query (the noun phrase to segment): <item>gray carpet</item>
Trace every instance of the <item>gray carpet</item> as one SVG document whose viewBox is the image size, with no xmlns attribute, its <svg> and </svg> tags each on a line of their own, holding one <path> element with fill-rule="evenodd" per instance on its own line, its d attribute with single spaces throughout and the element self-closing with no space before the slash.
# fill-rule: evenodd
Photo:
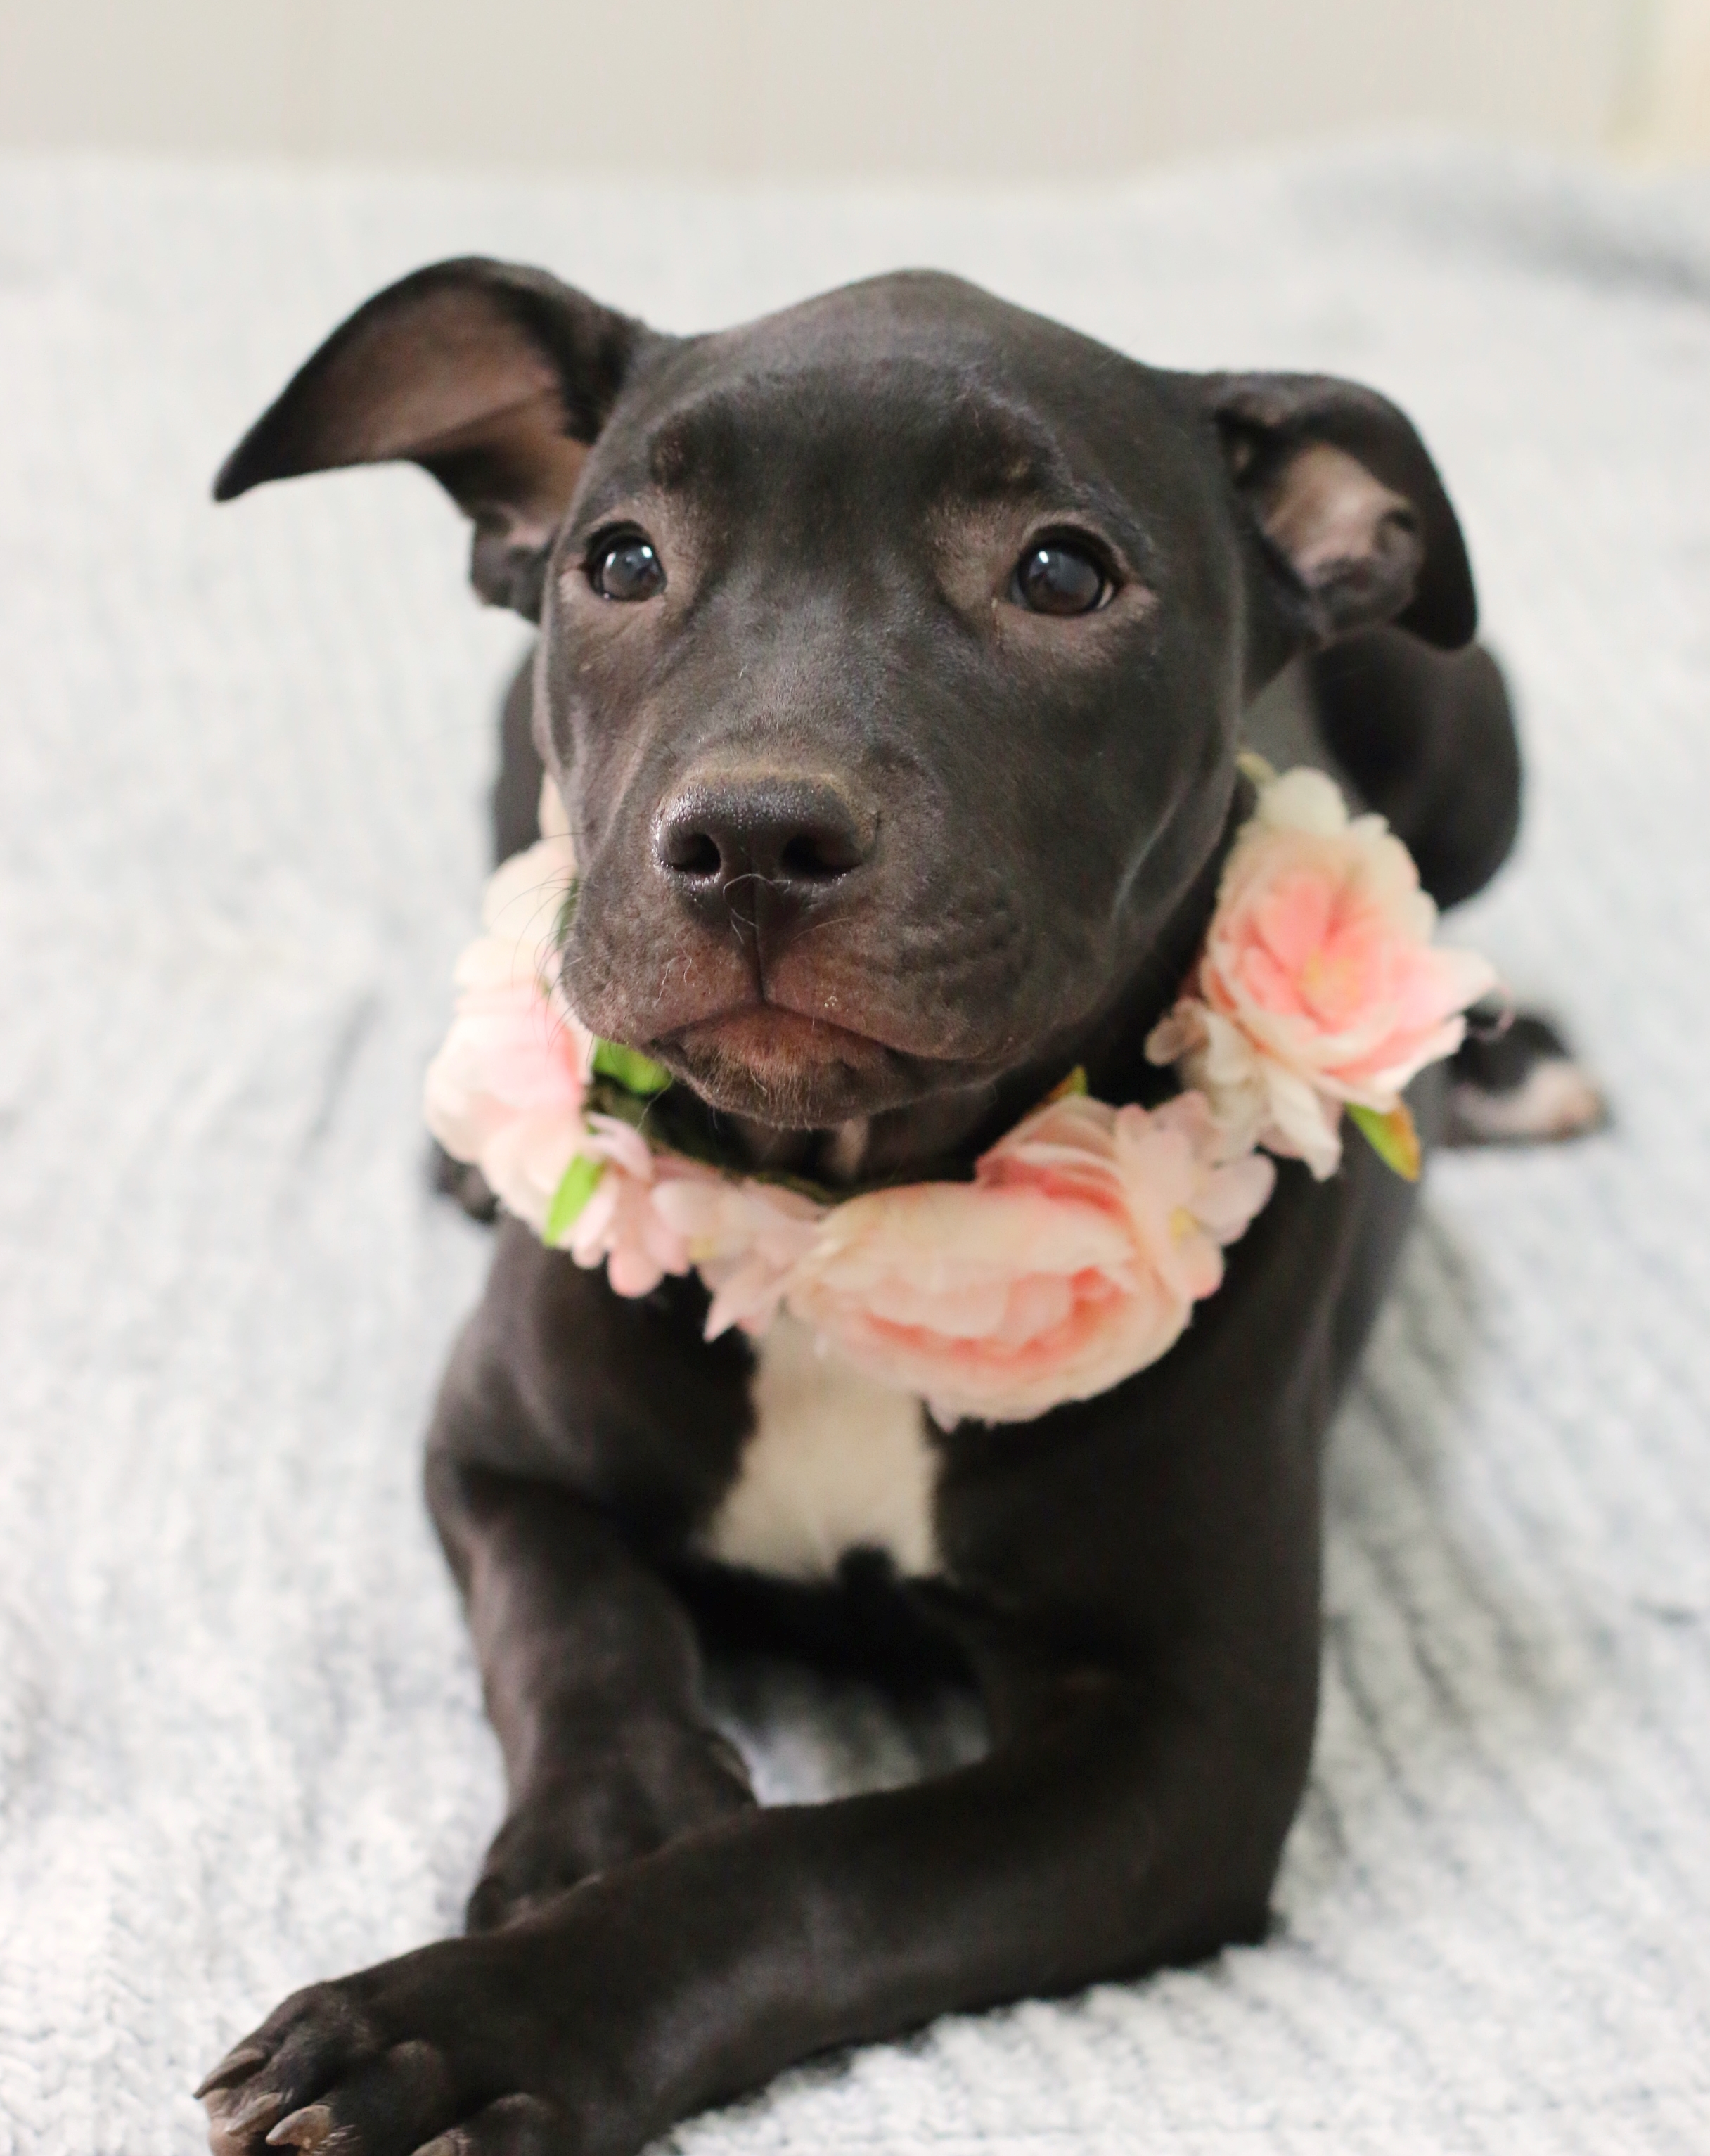
<svg viewBox="0 0 1710 2156">
<path fill-rule="evenodd" d="M 944 264 L 1158 361 L 1328 367 L 1370 377 L 1410 408 L 1467 519 L 1492 634 L 1522 695 L 1533 783 L 1521 855 L 1456 938 L 1481 941 L 1523 993 L 1561 1011 L 1612 1089 L 1618 1126 L 1580 1149 L 1440 1162 L 1398 1299 L 1333 1443 L 1325 1699 L 1316 1773 L 1281 1880 L 1277 1938 L 1199 1970 L 937 2025 L 906 2043 L 819 2063 L 672 2141 L 685 2156 L 894 2149 L 953 2156 L 1702 2151 L 1710 2143 L 1710 187 L 1634 182 L 1422 146 L 1214 172 L 1061 198 L 747 193 L 331 180 L 24 164 L 0 168 L 0 2142 L 6 2156 L 186 2156 L 202 2144 L 187 2088 L 214 2054 L 294 1985 L 415 1943 L 451 1924 L 500 1801 L 468 1651 L 416 1495 L 418 1440 L 441 1352 L 482 1270 L 482 1238 L 424 1195 L 415 1101 L 479 887 L 491 701 L 521 632 L 465 600 L 457 521 L 418 474 L 388 470 L 273 490 L 216 515 L 205 484 L 234 436 L 341 311 L 418 260 L 474 248 L 542 261 L 670 327 L 706 326 L 899 261 Z M 721 1676 L 721 1697 L 768 1794 L 814 1794 L 903 1776 L 976 1741 L 965 1708 L 900 1722 L 876 1699 L 752 1668 Z"/>
</svg>

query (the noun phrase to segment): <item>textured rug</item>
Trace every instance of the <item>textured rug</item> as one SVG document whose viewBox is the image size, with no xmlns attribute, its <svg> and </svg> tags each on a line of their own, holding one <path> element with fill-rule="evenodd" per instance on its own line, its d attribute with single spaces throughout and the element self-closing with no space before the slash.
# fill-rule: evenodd
<svg viewBox="0 0 1710 2156">
<path fill-rule="evenodd" d="M 1374 380 L 1418 418 L 1466 515 L 1492 638 L 1521 696 L 1533 777 L 1524 844 L 1498 887 L 1456 927 L 1570 1025 L 1616 1102 L 1613 1132 L 1579 1148 L 1441 1161 L 1394 1305 L 1333 1440 L 1324 1709 L 1315 1774 L 1281 1881 L 1276 1939 L 1194 1971 L 935 2025 L 905 2043 L 826 2060 L 672 2138 L 681 2156 L 884 2150 L 961 2156 L 1699 2153 L 1710 2144 L 1710 192 L 1417 146 L 1193 173 L 1130 189 L 1052 196 L 797 195 L 343 179 L 22 163 L 0 169 L 0 2149 L 8 2156 L 187 2156 L 202 2145 L 197 2073 L 286 1990 L 449 1928 L 501 1801 L 468 1649 L 417 1495 L 418 1444 L 437 1364 L 484 1266 L 482 1235 L 425 1194 L 415 1101 L 480 883 L 492 701 L 521 632 L 466 598 L 460 526 L 419 474 L 386 470 L 271 490 L 216 515 L 206 483 L 239 430 L 343 311 L 417 261 L 473 249 L 539 261 L 668 327 L 706 327 L 899 262 L 947 265 L 1159 362 L 1332 368 Z M 750 1666 L 718 1674 L 720 1702 L 768 1796 L 810 1797 L 913 1774 L 978 1741 L 965 1703 L 900 1720 L 876 1696 Z"/>
</svg>

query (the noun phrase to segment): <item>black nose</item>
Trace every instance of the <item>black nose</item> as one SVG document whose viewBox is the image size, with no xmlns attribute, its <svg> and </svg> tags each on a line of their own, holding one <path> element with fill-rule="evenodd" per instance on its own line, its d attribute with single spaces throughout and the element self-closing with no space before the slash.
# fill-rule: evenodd
<svg viewBox="0 0 1710 2156">
<path fill-rule="evenodd" d="M 773 894 L 802 904 L 860 868 L 870 855 L 873 836 L 842 791 L 829 781 L 766 774 L 745 774 L 695 783 L 684 787 L 661 810 L 655 826 L 655 850 L 661 868 L 687 892 L 726 897 L 745 912 L 740 884 L 751 879 Z"/>
</svg>

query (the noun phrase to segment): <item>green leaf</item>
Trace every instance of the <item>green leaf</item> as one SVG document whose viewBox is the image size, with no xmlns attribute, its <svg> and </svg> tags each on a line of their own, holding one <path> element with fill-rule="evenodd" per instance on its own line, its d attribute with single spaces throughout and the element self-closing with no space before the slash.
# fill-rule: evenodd
<svg viewBox="0 0 1710 2156">
<path fill-rule="evenodd" d="M 1238 767 L 1259 792 L 1276 782 L 1278 775 L 1274 767 L 1261 754 L 1248 750 L 1237 757 Z"/>
<path fill-rule="evenodd" d="M 1085 1067 L 1076 1065 L 1045 1096 L 1042 1106 L 1050 1106 L 1066 1098 L 1088 1096 L 1089 1082 Z"/>
<path fill-rule="evenodd" d="M 594 1073 L 609 1079 L 630 1093 L 646 1098 L 665 1091 L 673 1082 L 668 1071 L 637 1051 L 609 1040 L 597 1040 L 591 1064 Z"/>
<path fill-rule="evenodd" d="M 1417 1182 L 1421 1170 L 1421 1147 L 1414 1120 L 1407 1106 L 1402 1102 L 1386 1115 L 1358 1105 L 1350 1105 L 1348 1113 L 1383 1162 L 1405 1181 Z"/>
<path fill-rule="evenodd" d="M 561 1245 L 588 1204 L 606 1171 L 606 1162 L 579 1153 L 571 1160 L 553 1196 L 542 1230 L 542 1240 L 551 1247 Z"/>
</svg>

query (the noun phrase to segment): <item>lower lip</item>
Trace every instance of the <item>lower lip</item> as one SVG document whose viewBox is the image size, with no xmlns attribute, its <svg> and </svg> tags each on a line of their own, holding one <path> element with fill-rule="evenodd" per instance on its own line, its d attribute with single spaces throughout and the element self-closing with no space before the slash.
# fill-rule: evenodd
<svg viewBox="0 0 1710 2156">
<path fill-rule="evenodd" d="M 771 1006 L 729 1014 L 691 1026 L 675 1038 L 680 1046 L 690 1054 L 711 1052 L 745 1065 L 762 1077 L 772 1070 L 797 1077 L 817 1069 L 836 1067 L 870 1070 L 883 1065 L 891 1052 L 873 1038 Z"/>
</svg>

